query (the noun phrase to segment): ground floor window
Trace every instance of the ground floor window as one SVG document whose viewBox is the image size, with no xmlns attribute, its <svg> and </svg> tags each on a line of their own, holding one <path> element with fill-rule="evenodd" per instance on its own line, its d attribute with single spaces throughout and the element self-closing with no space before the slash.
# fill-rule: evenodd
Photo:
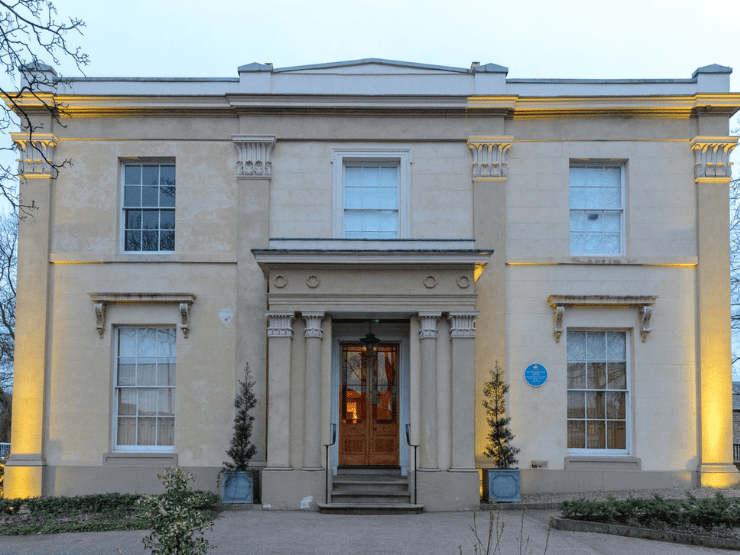
<svg viewBox="0 0 740 555">
<path fill-rule="evenodd" d="M 568 450 L 576 454 L 588 452 L 626 454 L 629 446 L 628 418 L 629 414 L 629 386 L 627 356 L 627 334 L 623 331 L 569 331 L 567 335 L 567 376 L 568 388 L 567 410 Z"/>
<path fill-rule="evenodd" d="M 154 327 L 123 327 L 118 329 L 115 368 L 115 405 L 114 444 L 121 449 L 146 449 L 171 448 L 174 444 L 175 405 L 176 341 L 176 328 Z"/>
</svg>

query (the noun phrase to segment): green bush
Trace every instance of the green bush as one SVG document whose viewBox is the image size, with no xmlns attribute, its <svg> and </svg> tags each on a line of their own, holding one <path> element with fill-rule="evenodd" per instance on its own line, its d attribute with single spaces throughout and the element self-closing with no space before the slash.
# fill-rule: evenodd
<svg viewBox="0 0 740 555">
<path fill-rule="evenodd" d="M 637 524 L 645 526 L 678 526 L 686 524 L 694 525 L 709 530 L 716 526 L 732 527 L 740 525 L 740 499 L 727 499 L 718 492 L 714 498 L 698 500 L 690 495 L 688 501 L 666 500 L 657 495 L 649 499 L 630 498 L 625 500 L 617 500 L 610 496 L 607 501 L 592 501 L 584 499 L 573 501 L 565 501 L 560 505 L 563 517 L 580 520 L 621 524 Z"/>
</svg>

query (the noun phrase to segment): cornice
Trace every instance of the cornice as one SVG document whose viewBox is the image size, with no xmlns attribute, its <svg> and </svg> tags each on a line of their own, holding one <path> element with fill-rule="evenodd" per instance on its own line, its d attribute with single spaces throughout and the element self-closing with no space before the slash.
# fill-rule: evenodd
<svg viewBox="0 0 740 555">
<path fill-rule="evenodd" d="M 45 112 L 46 106 L 55 101 L 61 106 L 60 113 L 62 117 L 87 118 L 140 117 L 232 117 L 239 115 L 291 116 L 420 117 L 503 117 L 517 119 L 623 117 L 658 118 L 687 118 L 694 115 L 709 114 L 730 116 L 740 109 L 740 93 L 698 93 L 693 95 L 577 96 L 530 97 L 506 94 L 491 96 L 436 95 L 298 95 L 294 94 L 154 95 L 129 96 L 125 95 L 56 95 L 46 94 L 25 97 L 15 101 L 30 113 Z"/>
</svg>

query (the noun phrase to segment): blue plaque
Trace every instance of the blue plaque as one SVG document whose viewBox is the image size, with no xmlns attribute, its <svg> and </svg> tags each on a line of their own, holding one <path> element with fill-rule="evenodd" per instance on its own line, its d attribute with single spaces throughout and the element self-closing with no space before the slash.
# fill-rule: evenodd
<svg viewBox="0 0 740 555">
<path fill-rule="evenodd" d="M 525 370 L 524 374 L 525 380 L 530 386 L 539 387 L 546 383 L 548 376 L 546 368 L 541 364 L 536 364 L 536 363 L 528 366 Z"/>
</svg>

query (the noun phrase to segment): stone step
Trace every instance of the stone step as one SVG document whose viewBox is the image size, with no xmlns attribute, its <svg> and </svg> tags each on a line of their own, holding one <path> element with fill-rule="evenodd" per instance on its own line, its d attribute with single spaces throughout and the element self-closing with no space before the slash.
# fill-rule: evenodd
<svg viewBox="0 0 740 555">
<path fill-rule="evenodd" d="M 353 491 L 349 492 L 342 492 L 332 491 L 330 497 L 332 503 L 338 502 L 341 503 L 377 504 L 396 503 L 408 503 L 411 501 L 409 492 L 357 492 Z"/>
<path fill-rule="evenodd" d="M 381 482 L 354 480 L 350 481 L 340 481 L 334 480 L 332 486 L 332 491 L 337 492 L 356 492 L 360 493 L 371 492 L 404 492 L 408 493 L 409 489 L 408 481 L 404 481 Z"/>
<path fill-rule="evenodd" d="M 384 466 L 380 467 L 376 466 L 339 466 L 337 469 L 337 476 L 359 475 L 362 476 L 392 476 L 401 477 L 401 469 L 397 466 Z"/>
<path fill-rule="evenodd" d="M 331 514 L 363 514 L 367 515 L 372 514 L 380 515 L 385 514 L 418 514 L 423 512 L 423 505 L 406 503 L 389 503 L 385 504 L 377 503 L 332 503 L 326 504 L 318 503 L 319 512 Z"/>
</svg>

